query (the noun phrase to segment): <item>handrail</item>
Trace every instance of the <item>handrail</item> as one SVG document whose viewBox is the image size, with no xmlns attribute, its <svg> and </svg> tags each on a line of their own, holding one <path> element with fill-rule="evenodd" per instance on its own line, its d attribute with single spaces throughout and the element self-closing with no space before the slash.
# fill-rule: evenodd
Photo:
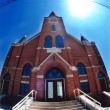
<svg viewBox="0 0 110 110">
<path fill-rule="evenodd" d="M 27 94 L 24 98 L 13 107 L 12 106 L 12 110 L 18 110 L 19 106 L 20 107 L 25 103 L 26 103 L 29 98 L 30 95 L 32 95 L 33 100 L 34 98 L 34 92 L 35 94 L 35 99 L 36 101 L 36 96 L 37 92 L 34 90 L 31 91 L 31 92 Z"/>
<path fill-rule="evenodd" d="M 78 96 L 79 96 L 81 92 L 85 97 L 85 101 L 84 99 L 85 103 L 85 108 L 87 103 L 86 101 L 86 97 L 87 97 L 92 100 L 95 105 L 95 110 L 96 110 L 96 104 L 98 104 L 101 108 L 101 103 L 91 97 L 79 89 L 78 88 L 73 91 L 75 96 L 75 100 L 77 96 L 76 95 L 76 91 L 78 91 Z"/>
</svg>

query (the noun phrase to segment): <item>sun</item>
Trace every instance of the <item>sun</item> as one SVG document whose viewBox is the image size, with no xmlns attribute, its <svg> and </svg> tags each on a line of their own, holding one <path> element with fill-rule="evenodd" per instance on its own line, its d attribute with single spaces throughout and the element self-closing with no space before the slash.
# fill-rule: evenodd
<svg viewBox="0 0 110 110">
<path fill-rule="evenodd" d="M 89 0 L 67 0 L 67 3 L 70 14 L 71 14 L 77 17 L 82 18 L 86 17 L 90 15 L 91 15 L 91 14 L 93 10 L 93 3 Z"/>
</svg>

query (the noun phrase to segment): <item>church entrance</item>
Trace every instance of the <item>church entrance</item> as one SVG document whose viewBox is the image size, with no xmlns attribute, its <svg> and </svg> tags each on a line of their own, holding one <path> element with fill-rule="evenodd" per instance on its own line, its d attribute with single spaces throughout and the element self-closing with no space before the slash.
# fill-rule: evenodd
<svg viewBox="0 0 110 110">
<path fill-rule="evenodd" d="M 46 75 L 46 101 L 61 101 L 65 99 L 65 95 L 64 94 L 65 91 L 64 88 L 65 90 L 64 85 L 65 87 L 64 83 L 65 79 L 64 81 L 64 76 L 60 70 L 56 68 L 53 68 L 49 70 Z"/>
</svg>

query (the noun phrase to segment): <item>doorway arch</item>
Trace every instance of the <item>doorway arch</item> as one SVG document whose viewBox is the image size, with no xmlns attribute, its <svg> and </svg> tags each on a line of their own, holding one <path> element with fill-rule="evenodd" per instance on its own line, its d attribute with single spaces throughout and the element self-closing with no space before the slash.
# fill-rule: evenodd
<svg viewBox="0 0 110 110">
<path fill-rule="evenodd" d="M 9 85 L 11 78 L 10 73 L 8 73 L 3 77 L 2 86 L 2 94 L 8 94 Z"/>
<path fill-rule="evenodd" d="M 45 78 L 45 87 L 46 91 L 45 89 L 46 95 L 45 93 L 46 97 L 46 101 L 61 101 L 65 99 L 65 92 L 64 94 L 65 90 L 65 84 L 64 75 L 62 71 L 61 71 L 57 68 L 52 68 L 46 73 Z"/>
</svg>

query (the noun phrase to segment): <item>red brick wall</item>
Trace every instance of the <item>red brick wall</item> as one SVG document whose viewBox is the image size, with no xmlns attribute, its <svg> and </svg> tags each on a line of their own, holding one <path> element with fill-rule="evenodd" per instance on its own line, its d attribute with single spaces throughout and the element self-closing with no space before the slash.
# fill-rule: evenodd
<svg viewBox="0 0 110 110">
<path fill-rule="evenodd" d="M 101 57 L 95 45 L 91 43 L 87 44 L 82 43 L 82 42 L 68 34 L 67 34 L 61 17 L 57 17 L 58 21 L 58 23 L 50 23 L 48 18 L 47 16 L 44 20 L 40 34 L 35 36 L 27 42 L 19 44 L 16 44 L 12 46 L 7 57 L 3 68 L 1 80 L 1 82 L 3 77 L 8 71 L 11 75 L 11 78 L 12 82 L 10 82 L 9 90 L 9 94 L 12 95 L 18 95 L 19 93 L 19 89 L 21 81 L 29 81 L 30 83 L 30 90 L 34 89 L 38 92 L 37 96 L 39 100 L 43 100 L 45 99 L 45 76 L 46 72 L 53 67 L 57 67 L 58 68 L 65 74 L 65 83 L 66 96 L 67 100 L 69 100 L 74 99 L 73 90 L 77 88 L 80 88 L 80 80 L 88 80 L 90 85 L 90 90 L 92 94 L 92 96 L 97 95 L 97 93 L 101 91 L 99 81 L 98 83 L 97 76 L 98 72 L 104 72 L 106 78 L 108 76 L 104 67 L 99 66 L 104 65 Z M 55 42 L 55 38 L 58 34 L 59 35 L 63 36 L 64 40 L 64 49 L 61 49 L 61 53 L 57 53 L 71 66 L 73 66 L 77 67 L 77 64 L 80 62 L 84 64 L 86 68 L 87 75 L 85 76 L 79 76 L 77 71 L 72 71 L 68 65 L 60 58 L 55 54 L 54 54 L 41 66 L 39 71 L 33 72 L 31 74 L 30 78 L 22 78 L 22 70 L 23 66 L 27 63 L 31 63 L 32 68 L 37 67 L 51 54 L 46 52 L 48 51 L 47 50 L 43 48 L 44 44 L 45 38 L 48 34 L 52 36 L 52 41 L 53 47 L 56 47 Z M 56 27 L 56 32 L 51 32 L 51 25 L 54 24 Z M 69 73 L 73 75 L 73 77 L 69 78 L 66 77 Z M 37 75 L 43 75 L 44 77 L 44 78 L 37 78 L 36 79 Z M 55 60 L 53 60 L 53 56 L 55 56 Z M 94 66 L 96 67 L 91 67 Z"/>
</svg>

